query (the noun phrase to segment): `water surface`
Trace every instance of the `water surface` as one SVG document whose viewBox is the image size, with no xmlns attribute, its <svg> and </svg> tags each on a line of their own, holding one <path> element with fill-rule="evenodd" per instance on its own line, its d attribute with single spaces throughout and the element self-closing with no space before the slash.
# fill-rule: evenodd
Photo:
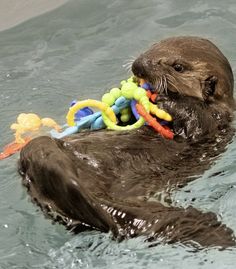
<svg viewBox="0 0 236 269">
<path fill-rule="evenodd" d="M 1 133 L 0 148 L 14 139 L 8 126 L 15 121 L 17 115 L 22 112 L 34 112 L 43 117 L 49 116 L 64 124 L 69 102 L 76 98 L 98 98 L 112 86 L 115 86 L 128 75 L 123 65 L 154 42 L 173 35 L 198 35 L 208 38 L 218 45 L 230 61 L 234 71 L 236 67 L 236 3 L 232 0 L 221 1 L 217 0 L 198 1 L 188 0 L 128 0 L 74 0 L 51 12 L 30 20 L 14 28 L 0 33 L 0 112 L 1 116 L 0 127 Z M 236 249 L 221 251 L 211 248 L 196 253 L 192 248 L 178 244 L 172 245 L 159 245 L 148 249 L 148 243 L 143 243 L 143 238 L 138 238 L 118 243 L 112 240 L 110 235 L 97 232 L 88 232 L 75 236 L 66 231 L 63 226 L 56 224 L 52 225 L 51 221 L 45 218 L 40 210 L 32 204 L 20 182 L 20 178 L 16 171 L 17 155 L 0 162 L 0 268 L 184 268 L 235 268 L 236 260 Z M 176 202 L 183 205 L 191 204 L 202 210 L 210 210 L 216 212 L 223 221 L 236 232 L 236 217 L 235 213 L 236 199 L 236 141 L 234 140 L 213 167 L 175 196 Z"/>
</svg>

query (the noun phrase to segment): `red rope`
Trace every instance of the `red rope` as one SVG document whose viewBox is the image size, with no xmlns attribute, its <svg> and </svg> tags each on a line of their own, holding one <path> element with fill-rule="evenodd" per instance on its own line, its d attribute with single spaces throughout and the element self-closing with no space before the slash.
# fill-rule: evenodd
<svg viewBox="0 0 236 269">
<path fill-rule="evenodd" d="M 160 124 L 157 120 L 148 113 L 146 111 L 142 105 L 137 103 L 136 106 L 136 108 L 138 112 L 145 120 L 145 121 L 159 133 L 164 137 L 169 139 L 173 139 L 174 135 L 172 131 L 166 126 L 165 127 Z"/>
</svg>

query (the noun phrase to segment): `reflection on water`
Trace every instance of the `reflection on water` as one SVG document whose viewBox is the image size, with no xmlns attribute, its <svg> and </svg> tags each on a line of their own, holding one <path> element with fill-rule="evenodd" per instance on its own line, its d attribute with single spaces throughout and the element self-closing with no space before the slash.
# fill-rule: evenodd
<svg viewBox="0 0 236 269">
<path fill-rule="evenodd" d="M 122 66 L 156 40 L 173 35 L 199 35 L 209 38 L 219 46 L 230 60 L 234 70 L 236 66 L 234 49 L 236 44 L 236 3 L 232 0 L 185 1 L 163 0 L 134 0 L 130 1 L 120 0 L 75 0 L 52 12 L 26 22 L 15 28 L 0 33 L 0 112 L 1 148 L 13 139 L 9 126 L 20 112 L 34 112 L 43 117 L 49 116 L 64 124 L 69 102 L 76 98 L 98 98 L 109 88 L 128 76 L 127 71 Z M 0 255 L 0 268 L 107 268 L 158 268 L 189 268 L 233 268 L 236 261 L 236 250 L 219 251 L 211 249 L 195 253 L 189 248 L 178 245 L 159 245 L 150 249 L 140 238 L 123 242 L 119 244 L 111 239 L 110 235 L 101 234 L 96 232 L 74 236 L 67 232 L 58 224 L 52 225 L 30 201 L 20 183 L 20 179 L 16 171 L 17 155 L 0 162 L 0 236 L 1 240 Z M 236 143 L 234 142 L 215 165 L 201 177 L 192 183 L 179 193 L 174 194 L 176 202 L 183 205 L 192 203 L 199 208 L 216 212 L 228 226 L 236 230 L 236 221 L 234 212 L 236 199 L 235 176 Z"/>
</svg>

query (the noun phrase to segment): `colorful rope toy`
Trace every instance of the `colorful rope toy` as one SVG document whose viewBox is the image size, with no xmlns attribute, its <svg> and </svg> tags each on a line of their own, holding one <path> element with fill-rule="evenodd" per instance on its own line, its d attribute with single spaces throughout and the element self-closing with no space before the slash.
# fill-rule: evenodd
<svg viewBox="0 0 236 269">
<path fill-rule="evenodd" d="M 27 114 L 23 113 L 18 116 L 17 121 L 18 122 L 11 125 L 11 129 L 15 131 L 15 141 L 7 145 L 2 153 L 0 153 L 0 159 L 3 159 L 22 149 L 31 139 L 30 137 L 22 137 L 23 134 L 37 131 L 41 126 L 45 126 L 53 128 L 50 132 L 51 136 L 55 138 L 62 138 L 80 131 L 84 129 L 96 130 L 106 128 L 119 131 L 135 129 L 147 124 L 164 137 L 169 139 L 173 139 L 173 132 L 166 126 L 162 126 L 157 119 L 164 120 L 166 123 L 172 121 L 172 117 L 164 111 L 158 108 L 156 104 L 154 104 L 156 98 L 156 94 L 153 94 L 150 85 L 140 78 L 139 83 L 138 83 L 136 78 L 132 77 L 125 81 L 121 81 L 121 88 L 112 88 L 109 92 L 104 94 L 101 101 L 90 99 L 82 101 L 73 101 L 66 116 L 67 124 L 61 127 L 51 118 L 40 119 L 36 114 L 31 113 Z M 101 111 L 95 112 L 88 107 L 94 107 Z M 137 120 L 135 122 L 129 125 L 132 118 Z"/>
<path fill-rule="evenodd" d="M 90 99 L 74 103 L 70 108 L 66 117 L 68 127 L 64 131 L 60 133 L 53 130 L 51 131 L 51 135 L 56 138 L 62 138 L 68 135 L 78 132 L 83 129 L 97 130 L 107 127 L 108 129 L 121 131 L 139 128 L 146 123 L 152 127 L 164 137 L 169 139 L 173 139 L 173 134 L 168 127 L 163 126 L 157 121 L 155 117 L 163 120 L 166 122 L 172 121 L 172 117 L 167 113 L 159 108 L 153 103 L 156 98 L 156 94 L 152 94 L 150 86 L 142 80 L 139 81 L 139 85 L 135 80 L 136 79 L 132 77 L 125 81 L 121 81 L 121 88 L 112 88 L 109 92 L 104 94 L 101 101 L 94 100 Z M 84 113 L 89 107 L 97 107 L 102 112 L 97 112 L 92 114 L 90 109 L 88 114 Z M 130 121 L 132 114 L 136 117 L 136 122 L 130 125 L 125 123 Z M 82 115 L 78 120 L 76 116 L 77 112 Z M 116 116 L 116 115 L 120 114 L 119 121 Z"/>
</svg>

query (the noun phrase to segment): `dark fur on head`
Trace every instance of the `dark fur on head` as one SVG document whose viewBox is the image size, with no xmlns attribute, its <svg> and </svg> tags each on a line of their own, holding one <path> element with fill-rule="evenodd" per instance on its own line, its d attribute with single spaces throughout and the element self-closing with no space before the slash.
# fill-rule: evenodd
<svg viewBox="0 0 236 269">
<path fill-rule="evenodd" d="M 223 128 L 232 120 L 232 113 L 234 109 L 233 88 L 234 82 L 232 70 L 228 61 L 219 49 L 213 43 L 208 40 L 197 37 L 177 37 L 175 38 L 170 38 L 153 45 L 151 48 L 139 56 L 134 62 L 132 66 L 132 71 L 137 77 L 142 78 L 151 83 L 154 88 L 159 94 L 157 101 L 158 105 L 169 112 L 175 118 L 173 119 L 175 133 L 183 135 L 188 138 L 194 138 L 202 136 Z"/>
</svg>

